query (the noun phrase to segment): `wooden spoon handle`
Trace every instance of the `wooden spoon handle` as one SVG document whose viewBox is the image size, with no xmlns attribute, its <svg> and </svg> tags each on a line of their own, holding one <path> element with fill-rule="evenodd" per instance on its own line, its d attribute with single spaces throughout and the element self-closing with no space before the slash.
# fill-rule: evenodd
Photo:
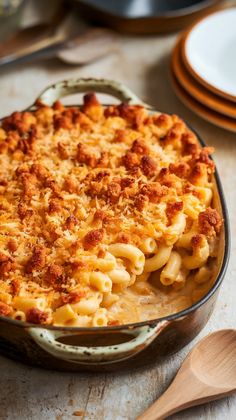
<svg viewBox="0 0 236 420">
<path fill-rule="evenodd" d="M 181 410 L 182 409 L 187 408 L 182 400 L 182 396 L 179 394 L 177 390 L 172 389 L 172 386 L 167 389 L 167 391 L 156 401 L 143 413 L 136 420 L 159 420 L 163 419 L 172 414 Z"/>
<path fill-rule="evenodd" d="M 190 371 L 185 370 L 179 372 L 170 386 L 162 396 L 155 402 L 142 414 L 136 420 L 161 420 L 181 410 L 207 402 L 221 398 L 230 393 L 229 390 L 215 387 L 203 382 Z"/>
</svg>

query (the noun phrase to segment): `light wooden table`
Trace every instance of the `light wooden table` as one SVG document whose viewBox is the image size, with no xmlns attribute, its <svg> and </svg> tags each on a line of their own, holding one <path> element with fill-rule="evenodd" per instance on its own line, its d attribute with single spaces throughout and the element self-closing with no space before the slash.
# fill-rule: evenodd
<svg viewBox="0 0 236 420">
<path fill-rule="evenodd" d="M 160 110 L 179 114 L 194 127 L 208 144 L 216 146 L 217 151 L 215 157 L 223 184 L 230 215 L 232 234 L 232 257 L 214 314 L 201 334 L 203 336 L 212 331 L 222 328 L 236 327 L 236 239 L 236 134 L 229 133 L 203 121 L 183 106 L 175 96 L 170 85 L 168 72 L 170 52 L 175 40 L 175 35 L 161 37 L 142 37 L 121 38 L 118 52 L 84 68 L 73 68 L 65 66 L 55 60 L 21 66 L 5 71 L 0 71 L 0 112 L 1 116 L 17 109 L 22 109 L 32 103 L 37 94 L 49 83 L 70 77 L 91 76 L 112 78 L 125 83 L 140 97 Z M 64 420 L 76 418 L 72 415 L 76 411 L 85 411 L 84 418 L 88 420 L 132 420 L 155 400 L 166 388 L 174 376 L 184 357 L 193 346 L 194 342 L 161 365 L 153 365 L 149 367 L 129 372 L 96 375 L 50 372 L 28 367 L 0 357 L 0 419 L 19 420 Z M 171 418 L 175 419 L 193 419 L 236 420 L 236 396 L 221 401 L 192 409 Z M 195 341 L 199 341 L 200 335 Z"/>
</svg>

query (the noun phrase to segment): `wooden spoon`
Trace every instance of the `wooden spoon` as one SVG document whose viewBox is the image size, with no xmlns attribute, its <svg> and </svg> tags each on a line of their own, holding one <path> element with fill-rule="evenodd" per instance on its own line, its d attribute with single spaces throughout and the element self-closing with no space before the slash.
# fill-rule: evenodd
<svg viewBox="0 0 236 420">
<path fill-rule="evenodd" d="M 218 331 L 209 335 L 200 341 L 190 353 L 185 360 L 172 383 L 162 396 L 150 407 L 141 415 L 136 420 L 161 420 L 172 414 L 190 407 L 221 398 L 231 394 L 236 391 L 236 330 L 229 329 Z"/>
</svg>

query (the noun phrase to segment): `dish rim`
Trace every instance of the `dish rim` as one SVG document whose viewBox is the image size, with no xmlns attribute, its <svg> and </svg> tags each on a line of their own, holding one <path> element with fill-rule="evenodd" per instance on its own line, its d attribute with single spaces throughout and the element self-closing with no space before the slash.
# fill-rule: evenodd
<svg viewBox="0 0 236 420">
<path fill-rule="evenodd" d="M 195 79 L 204 86 L 211 91 L 219 96 L 227 99 L 235 103 L 236 101 L 236 94 L 234 95 L 231 94 L 224 91 L 217 87 L 216 87 L 199 74 L 196 69 L 194 69 L 188 59 L 187 50 L 186 46 L 190 35 L 194 28 L 200 24 L 211 16 L 234 9 L 235 9 L 236 12 L 236 7 L 230 7 L 232 8 L 220 9 L 222 10 L 217 10 L 199 19 L 191 25 L 191 26 L 186 32 L 183 40 L 182 53 L 182 57 L 185 65 L 188 70 Z"/>
<path fill-rule="evenodd" d="M 220 202 L 224 224 L 224 234 L 223 238 L 224 242 L 224 255 L 221 262 L 221 267 L 213 285 L 207 293 L 200 300 L 189 307 L 179 312 L 162 317 L 149 320 L 115 326 L 93 327 L 83 327 L 44 325 L 31 323 L 24 321 L 20 321 L 4 316 L 0 316 L 0 321 L 6 322 L 14 325 L 17 327 L 28 329 L 29 328 L 39 328 L 47 330 L 51 330 L 65 332 L 82 332 L 87 333 L 117 331 L 130 330 L 149 325 L 157 324 L 163 321 L 176 321 L 187 315 L 191 314 L 205 304 L 214 294 L 220 286 L 225 276 L 229 261 L 231 245 L 231 240 L 229 218 L 226 202 L 220 177 L 216 166 L 214 175 L 213 176 L 217 188 L 217 192 Z M 186 126 L 196 135 L 199 142 L 202 147 L 206 146 L 205 142 L 195 129 L 186 123 Z M 143 107 L 147 109 L 148 112 L 161 112 L 152 107 L 148 107 L 148 105 L 143 104 Z M 34 105 L 26 108 L 24 111 L 29 111 L 34 110 Z M 72 104 L 74 105 L 66 105 L 66 107 L 75 106 L 80 107 L 81 105 Z M 102 103 L 103 106 L 109 106 L 109 104 Z M 6 117 L 1 117 L 0 122 L 5 118 Z"/>
</svg>

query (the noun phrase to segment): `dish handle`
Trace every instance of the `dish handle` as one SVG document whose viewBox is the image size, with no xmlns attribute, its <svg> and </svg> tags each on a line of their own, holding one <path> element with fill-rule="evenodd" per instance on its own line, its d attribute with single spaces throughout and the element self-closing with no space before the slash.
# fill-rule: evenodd
<svg viewBox="0 0 236 420">
<path fill-rule="evenodd" d="M 62 343 L 56 340 L 62 337 L 74 335 L 78 335 L 78 331 L 74 333 L 63 331 L 50 330 L 41 328 L 28 328 L 28 331 L 32 339 L 44 350 L 56 358 L 70 362 L 82 364 L 101 364 L 112 363 L 130 358 L 145 349 L 163 330 L 169 323 L 169 321 L 161 321 L 154 325 L 138 327 L 133 329 L 129 329 L 119 330 L 119 332 L 127 334 L 127 337 L 133 336 L 133 338 L 129 341 L 110 346 L 97 346 L 91 347 L 71 345 Z"/>
<path fill-rule="evenodd" d="M 37 99 L 36 102 L 39 101 L 45 104 L 45 105 L 52 106 L 54 102 L 65 96 L 72 94 L 93 91 L 99 92 L 104 94 L 108 94 L 128 104 L 142 105 L 148 108 L 148 105 L 144 104 L 130 89 L 121 83 L 114 81 L 105 79 L 85 78 L 81 78 L 77 79 L 71 79 L 63 81 L 58 82 L 46 88 Z"/>
</svg>

